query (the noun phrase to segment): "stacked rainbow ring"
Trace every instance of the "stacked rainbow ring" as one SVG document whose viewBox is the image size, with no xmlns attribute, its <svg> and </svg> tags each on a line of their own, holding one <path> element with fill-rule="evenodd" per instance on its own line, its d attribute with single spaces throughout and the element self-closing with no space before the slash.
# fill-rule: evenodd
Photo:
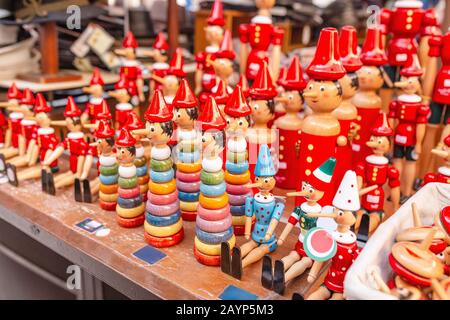
<svg viewBox="0 0 450 320">
<path fill-rule="evenodd" d="M 148 170 L 147 159 L 144 154 L 144 147 L 142 146 L 138 146 L 140 147 L 136 147 L 136 157 L 134 163 L 137 169 L 138 184 L 140 188 L 140 192 L 142 196 L 143 200 L 143 202 L 147 201 L 147 197 L 149 178 Z"/>
<path fill-rule="evenodd" d="M 99 180 L 100 180 L 99 199 L 100 207 L 105 210 L 111 211 L 115 211 L 118 197 L 118 167 L 117 160 L 115 156 L 107 156 L 99 155 L 99 173 L 100 171 Z"/>
<path fill-rule="evenodd" d="M 117 221 L 120 226 L 127 228 L 131 228 L 139 226 L 143 224 L 144 220 L 145 205 L 142 201 L 142 197 L 140 193 L 140 189 L 138 183 L 138 179 L 136 173 L 137 171 L 135 165 L 124 166 L 119 166 L 118 191 L 118 197 L 116 209 L 117 217 Z"/>
</svg>

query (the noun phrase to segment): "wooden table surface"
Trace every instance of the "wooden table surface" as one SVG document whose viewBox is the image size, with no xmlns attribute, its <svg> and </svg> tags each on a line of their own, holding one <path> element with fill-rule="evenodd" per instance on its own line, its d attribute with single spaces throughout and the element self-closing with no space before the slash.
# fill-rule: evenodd
<svg viewBox="0 0 450 320">
<path fill-rule="evenodd" d="M 39 181 L 29 181 L 16 188 L 8 184 L 0 185 L 0 217 L 17 226 L 42 243 L 43 234 L 56 239 L 55 244 L 49 246 L 84 268 L 91 274 L 132 298 L 142 297 L 134 289 L 125 290 L 115 278 L 124 278 L 137 287 L 164 299 L 218 299 L 227 286 L 232 285 L 255 295 L 260 299 L 290 299 L 293 292 L 306 293 L 310 288 L 304 276 L 291 282 L 283 297 L 262 287 L 260 283 L 261 261 L 244 269 L 243 278 L 239 281 L 221 272 L 220 268 L 204 266 L 197 262 L 193 254 L 193 243 L 195 231 L 195 222 L 184 222 L 185 238 L 180 245 L 160 250 L 167 255 L 158 262 L 152 265 L 136 257 L 132 254 L 146 246 L 143 236 L 143 227 L 132 229 L 125 229 L 118 226 L 115 221 L 115 213 L 101 210 L 97 203 L 89 204 L 74 202 L 72 188 L 58 191 L 56 197 L 41 192 Z M 90 233 L 76 226 L 80 222 L 88 218 L 101 222 L 110 232 L 107 236 L 101 237 Z M 299 233 L 299 229 L 294 229 L 284 246 L 277 249 L 271 256 L 275 259 L 283 257 L 292 249 Z M 293 207 L 293 199 L 288 199 L 285 217 L 290 213 Z M 285 224 L 280 223 L 276 231 L 278 235 Z M 238 245 L 246 241 L 243 237 L 238 237 Z M 68 251 L 77 253 L 70 255 L 65 255 Z M 282 194 L 281 190 L 276 190 L 275 194 Z M 71 256 L 78 257 L 72 260 Z"/>
</svg>

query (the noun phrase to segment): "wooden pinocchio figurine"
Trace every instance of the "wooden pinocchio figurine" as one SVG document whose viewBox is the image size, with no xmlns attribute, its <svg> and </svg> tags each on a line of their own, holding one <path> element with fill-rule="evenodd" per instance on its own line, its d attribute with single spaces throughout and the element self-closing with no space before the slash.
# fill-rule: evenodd
<svg viewBox="0 0 450 320">
<path fill-rule="evenodd" d="M 177 172 L 176 176 L 178 193 L 178 197 L 180 201 L 180 210 L 184 221 L 195 221 L 197 214 L 197 210 L 200 191 L 201 155 L 200 135 L 196 128 L 196 121 L 198 117 L 198 101 L 193 91 L 189 85 L 186 79 L 183 79 L 178 90 L 173 102 L 174 112 L 174 121 L 177 125 L 176 136 L 177 145 L 176 149 L 177 167 Z"/>
<path fill-rule="evenodd" d="M 377 27 L 368 27 L 366 35 L 360 56 L 363 66 L 357 72 L 359 84 L 359 89 L 354 97 L 352 101 L 358 110 L 358 114 L 356 123 L 360 129 L 352 141 L 352 148 L 353 152 L 352 156 L 353 166 L 364 160 L 367 156 L 371 154 L 371 150 L 366 144 L 371 135 L 371 129 L 374 125 L 380 112 L 382 105 L 381 99 L 377 93 L 384 83 L 383 74 L 381 67 L 386 64 L 387 60 L 383 47 L 381 30 Z"/>
<path fill-rule="evenodd" d="M 17 87 L 14 81 L 11 86 L 8 88 L 7 97 L 8 101 L 1 103 L 0 102 L 0 107 L 3 108 L 18 107 L 21 99 L 22 97 L 22 93 Z M 4 112 L 0 110 L 0 148 L 3 148 L 5 143 L 5 136 L 8 124 Z"/>
<path fill-rule="evenodd" d="M 298 56 L 294 56 L 284 76 L 279 82 L 284 90 L 280 97 L 275 98 L 275 101 L 283 103 L 285 114 L 274 121 L 274 126 L 278 131 L 280 139 L 279 152 L 279 167 L 275 177 L 277 182 L 277 187 L 284 189 L 296 189 L 299 177 L 298 174 L 301 171 L 293 168 L 300 168 L 301 164 L 298 162 L 299 158 L 300 144 L 300 132 L 303 120 L 300 115 L 300 112 L 303 108 L 303 98 L 302 94 L 303 90 L 306 86 L 306 82 L 303 77 L 300 61 Z"/>
<path fill-rule="evenodd" d="M 152 49 L 148 54 L 149 56 L 153 58 L 155 62 L 151 65 L 151 69 L 152 73 L 162 78 L 166 76 L 169 69 L 168 59 L 168 55 L 169 45 L 167 42 L 166 38 L 162 32 L 159 32 L 153 44 Z M 152 79 L 150 82 L 150 92 L 155 92 L 153 91 L 157 89 L 162 90 L 164 85 Z"/>
<path fill-rule="evenodd" d="M 274 233 L 276 227 L 283 213 L 284 207 L 284 203 L 276 199 L 271 192 L 275 186 L 275 169 L 268 145 L 262 145 L 259 152 L 257 163 L 255 169 L 255 182 L 249 186 L 258 188 L 259 192 L 253 197 L 246 197 L 245 204 L 245 236 L 246 240 L 251 240 L 238 247 L 234 247 L 230 261 L 230 249 L 227 242 L 222 243 L 221 271 L 231 275 L 237 279 L 241 279 L 242 273 L 242 269 L 260 260 L 267 254 L 272 252 L 278 247 L 277 243 L 277 239 Z M 256 218 L 256 222 L 253 231 L 251 229 L 254 215 Z"/>
<path fill-rule="evenodd" d="M 363 66 L 357 52 L 357 34 L 356 29 L 352 26 L 343 26 L 340 32 L 340 41 L 339 45 L 342 64 L 347 72 L 342 78 L 338 80 L 342 90 L 342 103 L 333 111 L 333 115 L 338 119 L 340 126 L 340 135 L 347 137 L 348 143 L 344 146 L 338 146 L 336 152 L 336 159 L 339 164 L 336 169 L 335 176 L 335 185 L 338 186 L 346 171 L 352 168 L 352 146 L 351 142 L 356 135 L 359 129 L 356 120 L 358 115 L 358 111 L 352 100 L 359 87 L 359 81 L 356 72 Z"/>
<path fill-rule="evenodd" d="M 145 101 L 144 90 L 144 82 L 142 76 L 142 70 L 139 62 L 137 59 L 136 50 L 138 46 L 137 42 L 132 32 L 130 30 L 126 35 L 123 40 L 122 46 L 123 48 L 115 50 L 115 53 L 123 57 L 123 64 L 120 69 L 120 73 L 125 75 L 129 86 L 133 89 L 129 91 L 134 93 L 131 97 L 131 102 L 133 106 L 137 106 L 141 102 Z"/>
<path fill-rule="evenodd" d="M 383 220 L 384 214 L 385 193 L 383 187 L 387 182 L 389 186 L 391 199 L 394 208 L 394 212 L 399 208 L 400 190 L 399 170 L 389 164 L 389 160 L 385 155 L 390 151 L 390 138 L 394 133 L 388 122 L 386 114 L 382 111 L 379 115 L 374 127 L 372 128 L 370 137 L 366 144 L 372 150 L 372 154 L 368 155 L 365 159 L 357 165 L 356 170 L 358 177 L 358 183 L 359 187 L 376 185 L 378 187 L 362 197 L 361 204 L 361 209 L 358 213 L 355 229 L 358 233 L 358 240 L 366 242 L 369 234 L 374 231 Z"/>
<path fill-rule="evenodd" d="M 421 90 L 420 76 L 424 73 L 419 64 L 418 55 L 413 55 L 411 59 L 411 63 L 406 65 L 401 69 L 400 73 L 402 78 L 394 85 L 402 90 L 402 94 L 399 95 L 396 100 L 392 101 L 389 107 L 389 117 L 391 125 L 394 129 L 394 141 L 393 164 L 398 169 L 403 182 L 401 186 L 401 190 L 403 197 L 408 198 L 412 195 L 414 180 L 416 176 L 416 163 L 422 151 L 422 145 L 426 128 L 427 119 L 430 109 L 422 100 L 418 94 Z"/>
<path fill-rule="evenodd" d="M 445 163 L 444 165 L 439 167 L 436 173 L 427 173 L 424 178 L 424 184 L 432 182 L 437 182 L 450 184 L 450 134 L 444 139 L 443 143 L 439 144 L 436 148 L 432 149 L 432 153 L 444 159 Z"/>
<path fill-rule="evenodd" d="M 315 54 L 311 64 L 307 67 L 306 72 L 310 78 L 306 88 L 302 93 L 306 103 L 313 112 L 304 118 L 302 125 L 300 137 L 300 146 L 298 162 L 301 166 L 299 177 L 299 183 L 297 190 L 301 190 L 301 181 L 308 181 L 313 171 L 330 157 L 335 157 L 337 147 L 346 145 L 348 139 L 344 136 L 340 135 L 340 127 L 339 122 L 331 113 L 342 103 L 342 89 L 338 80 L 344 76 L 346 72 L 340 60 L 338 40 L 338 31 L 334 28 L 325 28 L 321 30 Z M 324 195 L 319 202 L 323 206 L 330 205 L 335 189 L 334 181 L 329 186 L 329 190 L 324 190 Z M 296 202 L 297 205 L 305 200 L 297 197 Z"/>
<path fill-rule="evenodd" d="M 209 96 L 207 101 L 202 110 L 198 119 L 198 123 L 202 132 L 202 169 L 200 177 L 201 180 L 199 202 L 196 223 L 196 233 L 194 247 L 194 254 L 197 260 L 202 264 L 212 266 L 219 266 L 221 263 L 221 247 L 223 242 L 227 242 L 228 252 L 235 246 L 236 239 L 233 233 L 232 218 L 228 201 L 229 197 L 226 191 L 226 185 L 224 181 L 223 161 L 221 156 L 225 140 L 225 134 L 226 122 L 213 97 Z"/>
<path fill-rule="evenodd" d="M 117 150 L 117 159 L 119 163 L 118 174 L 118 196 L 116 210 L 117 215 L 116 218 L 117 223 L 122 227 L 127 228 L 133 228 L 143 225 L 145 218 L 145 204 L 142 200 L 139 183 L 138 185 L 137 170 L 134 163 L 136 154 L 136 147 L 135 149 L 136 140 L 127 128 L 121 128 L 119 135 L 116 140 L 115 143 Z"/>
<path fill-rule="evenodd" d="M 116 154 L 114 153 L 115 145 L 115 131 L 111 126 L 107 120 L 99 120 L 98 126 L 94 132 L 96 139 L 97 152 L 99 157 L 99 178 L 100 182 L 99 191 L 99 203 L 101 208 L 108 211 L 115 211 L 118 197 L 118 163 Z"/>
<path fill-rule="evenodd" d="M 215 84 L 215 73 L 213 65 L 210 64 L 210 61 L 214 61 L 216 58 L 216 54 L 219 50 L 224 34 L 224 30 L 225 20 L 223 14 L 222 0 L 215 0 L 209 16 L 207 20 L 207 25 L 204 29 L 205 33 L 205 37 L 208 44 L 204 51 L 201 51 L 196 54 L 195 59 L 197 63 L 197 69 L 195 75 L 195 92 L 197 95 L 201 93 L 210 93 Z"/>
<path fill-rule="evenodd" d="M 108 93 L 111 97 L 115 98 L 118 102 L 115 107 L 115 126 L 114 124 L 115 129 L 118 133 L 121 128 L 125 127 L 127 122 L 129 113 L 131 113 L 133 109 L 133 105 L 129 102 L 133 93 L 133 88 L 129 86 L 129 83 L 125 75 L 126 74 L 121 74 L 119 80 L 115 85 L 115 91 L 109 91 Z"/>
<path fill-rule="evenodd" d="M 209 58 L 207 62 L 213 66 L 216 78 L 216 83 L 214 87 L 211 90 L 212 93 L 216 93 L 218 84 L 217 80 L 222 80 L 225 82 L 228 94 L 232 92 L 232 90 L 229 86 L 229 79 L 233 72 L 233 62 L 236 56 L 233 50 L 231 30 L 226 30 L 219 50 L 216 54 L 216 59 L 212 60 Z"/>
<path fill-rule="evenodd" d="M 325 192 L 329 192 L 333 174 L 336 166 L 336 159 L 331 157 L 313 171 L 313 174 L 308 177 L 308 180 L 303 181 L 301 191 L 286 194 L 290 196 L 304 197 L 306 201 L 296 207 L 289 217 L 288 222 L 278 240 L 278 245 L 282 245 L 297 223 L 300 225 L 300 233 L 294 249 L 286 256 L 279 260 L 275 261 L 274 271 L 272 273 L 272 260 L 268 257 L 264 258 L 262 269 L 261 281 L 263 286 L 276 292 L 282 294 L 284 291 L 286 283 L 299 276 L 304 273 L 306 269 L 311 268 L 313 263 L 312 259 L 307 256 L 304 249 L 304 238 L 308 231 L 316 227 L 318 217 L 312 217 L 313 214 L 320 214 L 322 211 L 322 206 L 318 203 L 323 197 Z"/>
<path fill-rule="evenodd" d="M 245 212 L 245 206 L 246 198 L 252 196 L 251 190 L 246 186 L 250 181 L 249 165 L 247 151 L 246 133 L 250 123 L 250 117 L 252 110 L 245 98 L 241 89 L 240 85 L 237 85 L 234 90 L 225 106 L 224 111 L 227 125 L 226 130 L 227 141 L 226 148 L 225 179 L 227 192 L 229 196 L 230 211 L 232 216 L 234 231 L 235 235 L 243 235 L 245 232 L 245 225 L 246 221 Z"/>
<path fill-rule="evenodd" d="M 251 19 L 251 23 L 247 24 L 241 24 L 239 27 L 239 33 L 241 45 L 240 48 L 240 64 L 241 68 L 240 73 L 245 74 L 249 81 L 253 82 L 257 77 L 260 70 L 263 66 L 263 62 L 270 64 L 275 80 L 278 76 L 280 65 L 281 46 L 285 32 L 280 28 L 273 25 L 270 12 L 275 4 L 275 0 L 256 0 L 255 3 L 259 10 L 257 15 Z M 271 58 L 269 63 L 269 54 L 268 50 L 270 45 L 273 45 Z M 248 44 L 251 49 L 248 53 Z"/>
<path fill-rule="evenodd" d="M 156 90 L 146 111 L 144 117 L 146 121 L 146 128 L 132 131 L 136 134 L 143 133 L 149 138 L 151 145 L 150 179 L 144 227 L 145 232 L 144 236 L 147 243 L 155 247 L 168 247 L 173 246 L 181 242 L 184 236 L 183 220 L 181 216 L 179 199 L 174 176 L 173 161 L 171 155 L 171 150 L 168 144 L 172 136 L 173 130 L 173 109 L 164 100 L 161 90 Z"/>
<path fill-rule="evenodd" d="M 86 102 L 85 109 L 83 113 L 80 117 L 82 124 L 91 123 L 91 124 L 95 123 L 97 119 L 96 116 L 97 114 L 102 112 L 102 105 L 104 93 L 103 86 L 104 86 L 104 82 L 100 72 L 98 68 L 95 68 L 92 74 L 89 86 L 82 88 L 83 92 L 90 94 L 88 102 Z"/>
</svg>

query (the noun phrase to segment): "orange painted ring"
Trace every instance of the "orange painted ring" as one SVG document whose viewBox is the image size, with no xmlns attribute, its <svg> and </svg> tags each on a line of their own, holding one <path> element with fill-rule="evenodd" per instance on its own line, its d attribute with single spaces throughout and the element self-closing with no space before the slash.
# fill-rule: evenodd
<svg viewBox="0 0 450 320">
<path fill-rule="evenodd" d="M 169 194 L 175 191 L 176 189 L 176 181 L 177 180 L 173 179 L 170 182 L 166 183 L 155 183 L 152 181 L 149 182 L 149 189 L 151 193 L 159 195 L 164 195 Z"/>
<path fill-rule="evenodd" d="M 179 162 L 176 164 L 177 170 L 178 170 L 185 173 L 195 173 L 201 170 L 202 168 L 201 164 L 200 162 L 190 163 L 183 163 Z"/>
<path fill-rule="evenodd" d="M 192 211 L 186 211 L 180 210 L 182 215 L 182 219 L 185 221 L 196 221 L 197 213 L 196 211 L 190 212 Z"/>
<path fill-rule="evenodd" d="M 99 199 L 100 199 L 106 202 L 117 202 L 118 197 L 118 193 L 114 193 L 108 194 L 104 193 L 101 191 L 99 191 Z"/>
<path fill-rule="evenodd" d="M 146 204 L 142 203 L 138 206 L 133 208 L 123 208 L 118 205 L 117 204 L 116 211 L 117 215 L 118 215 L 123 218 L 128 219 L 134 218 L 138 216 L 139 216 L 145 212 L 145 205 Z"/>
<path fill-rule="evenodd" d="M 106 194 L 113 194 L 118 192 L 118 184 L 108 185 L 100 184 L 99 191 Z"/>
<path fill-rule="evenodd" d="M 145 176 L 138 177 L 138 183 L 139 185 L 148 184 L 149 180 L 150 180 L 148 175 L 143 175 Z"/>
<path fill-rule="evenodd" d="M 248 169 L 245 173 L 241 174 L 233 174 L 228 171 L 225 172 L 225 181 L 230 184 L 238 185 L 242 185 L 248 183 L 250 179 L 251 175 L 249 170 Z"/>
<path fill-rule="evenodd" d="M 183 240 L 184 236 L 184 229 L 181 229 L 179 232 L 171 236 L 167 237 L 156 237 L 151 235 L 146 232 L 144 232 L 144 237 L 146 242 L 150 245 L 157 248 L 171 247 L 179 243 Z"/>
<path fill-rule="evenodd" d="M 104 201 L 101 199 L 99 199 L 99 204 L 102 209 L 108 211 L 115 211 L 117 203 L 115 202 L 108 202 Z"/>
<path fill-rule="evenodd" d="M 201 204 L 203 208 L 208 209 L 220 209 L 224 207 L 228 204 L 228 195 L 229 194 L 225 193 L 224 194 L 218 197 L 207 197 L 202 194 L 200 194 L 199 199 L 199 203 Z"/>
<path fill-rule="evenodd" d="M 124 218 L 121 217 L 117 215 L 116 218 L 117 223 L 122 227 L 127 228 L 135 228 L 140 226 L 144 223 L 145 219 L 145 215 L 143 213 L 142 215 L 137 217 L 128 219 Z"/>
<path fill-rule="evenodd" d="M 194 246 L 194 255 L 198 262 L 204 265 L 211 266 L 219 266 L 220 264 L 220 255 L 216 256 L 210 256 L 202 253 Z"/>
</svg>

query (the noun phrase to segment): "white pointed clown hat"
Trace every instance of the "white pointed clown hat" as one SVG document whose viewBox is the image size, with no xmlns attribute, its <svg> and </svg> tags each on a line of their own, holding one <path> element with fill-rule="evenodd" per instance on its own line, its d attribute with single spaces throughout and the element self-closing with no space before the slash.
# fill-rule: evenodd
<svg viewBox="0 0 450 320">
<path fill-rule="evenodd" d="M 345 174 L 340 184 L 338 189 L 332 202 L 333 206 L 339 209 L 349 211 L 356 211 L 360 209 L 359 191 L 358 190 L 357 177 L 355 171 L 348 170 Z"/>
</svg>

